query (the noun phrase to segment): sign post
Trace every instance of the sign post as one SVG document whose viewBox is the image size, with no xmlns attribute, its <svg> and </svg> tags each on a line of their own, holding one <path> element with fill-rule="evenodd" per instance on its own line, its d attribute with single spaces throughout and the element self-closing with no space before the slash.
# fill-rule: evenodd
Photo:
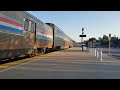
<svg viewBox="0 0 120 90">
<path fill-rule="evenodd" d="M 109 34 L 109 55 L 110 53 L 110 46 L 111 34 Z"/>
<path fill-rule="evenodd" d="M 82 35 L 84 34 L 84 28 L 82 28 L 82 33 L 83 34 L 78 37 L 81 37 L 82 47 L 82 52 L 83 50 L 83 37 L 86 37 L 86 35 Z"/>
<path fill-rule="evenodd" d="M 99 39 L 98 47 L 100 48 L 100 38 L 101 40 L 100 36 L 98 39 Z"/>
</svg>

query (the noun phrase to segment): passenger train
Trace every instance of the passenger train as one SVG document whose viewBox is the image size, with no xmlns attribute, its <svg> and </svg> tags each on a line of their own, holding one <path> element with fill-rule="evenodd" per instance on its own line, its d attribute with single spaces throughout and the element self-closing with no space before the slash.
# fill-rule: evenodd
<svg viewBox="0 0 120 90">
<path fill-rule="evenodd" d="M 53 51 L 57 50 L 70 48 L 75 46 L 76 44 L 77 43 L 73 40 L 59 28 L 54 24 L 52 23 L 45 23 L 32 15 L 25 11 L 0 11 L 0 59 L 8 58 L 13 57 L 14 57 L 22 55 L 30 55 L 34 56 L 38 54 L 39 53 L 44 53 Z"/>
</svg>

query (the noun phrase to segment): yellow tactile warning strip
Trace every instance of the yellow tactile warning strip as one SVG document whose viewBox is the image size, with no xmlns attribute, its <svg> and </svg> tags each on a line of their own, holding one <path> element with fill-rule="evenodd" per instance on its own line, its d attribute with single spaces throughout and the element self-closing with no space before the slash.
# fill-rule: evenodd
<svg viewBox="0 0 120 90">
<path fill-rule="evenodd" d="M 41 55 L 36 56 L 29 58 L 24 59 L 12 62 L 7 63 L 0 65 L 0 69 L 3 69 L 8 68 L 12 66 L 16 65 L 29 61 L 40 58 L 44 56 L 46 56 L 52 54 L 58 53 L 60 51 L 55 51 L 57 52 L 53 52 Z"/>
</svg>

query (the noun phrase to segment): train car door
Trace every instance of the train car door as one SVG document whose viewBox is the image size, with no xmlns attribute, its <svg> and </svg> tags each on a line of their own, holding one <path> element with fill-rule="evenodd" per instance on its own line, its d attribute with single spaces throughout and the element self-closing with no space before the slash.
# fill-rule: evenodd
<svg viewBox="0 0 120 90">
<path fill-rule="evenodd" d="M 30 54 L 34 51 L 31 51 L 35 48 L 34 47 L 36 40 L 36 23 L 33 22 L 33 21 L 26 19 L 24 19 L 24 31 L 23 35 L 24 33 L 25 47 L 29 48 L 28 49 L 28 54 Z"/>
</svg>

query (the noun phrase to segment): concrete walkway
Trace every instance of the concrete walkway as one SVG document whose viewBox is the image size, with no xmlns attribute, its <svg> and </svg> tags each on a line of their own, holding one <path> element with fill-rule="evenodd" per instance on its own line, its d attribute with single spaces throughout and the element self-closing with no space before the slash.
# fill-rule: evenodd
<svg viewBox="0 0 120 90">
<path fill-rule="evenodd" d="M 0 79 L 119 79 L 120 77 L 120 60 L 114 58 L 103 54 L 103 61 L 101 61 L 92 54 L 85 51 L 81 51 L 81 48 L 79 47 L 74 47 L 76 48 L 72 48 L 65 50 L 61 50 L 63 51 L 56 52 L 53 54 L 46 55 L 46 56 L 32 61 L 30 62 L 25 63 L 5 69 L 0 71 Z"/>
</svg>

